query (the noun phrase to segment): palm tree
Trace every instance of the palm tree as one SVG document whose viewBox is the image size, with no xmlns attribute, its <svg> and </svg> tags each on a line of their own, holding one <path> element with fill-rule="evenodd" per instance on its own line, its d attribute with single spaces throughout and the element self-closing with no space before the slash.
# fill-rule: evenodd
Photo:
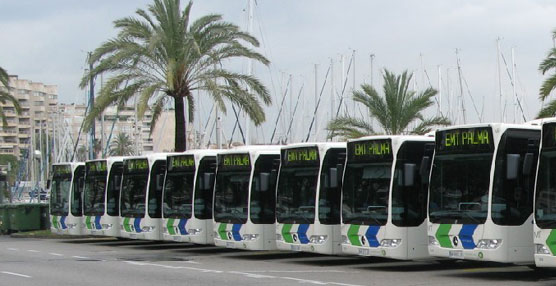
<svg viewBox="0 0 556 286">
<path fill-rule="evenodd" d="M 549 50 L 546 58 L 543 60 L 539 66 L 539 71 L 544 75 L 549 71 L 556 71 L 556 47 Z M 543 83 L 540 89 L 540 100 L 544 101 L 556 87 L 556 73 L 552 73 Z M 556 100 L 551 100 L 546 106 L 542 108 L 538 115 L 538 118 L 551 117 L 556 116 Z M 556 38 L 556 30 L 553 30 L 553 38 Z"/>
<path fill-rule="evenodd" d="M 101 45 L 90 55 L 89 62 L 99 64 L 83 76 L 80 86 L 84 88 L 90 78 L 106 72 L 111 76 L 103 86 L 91 112 L 86 118 L 86 127 L 90 128 L 95 118 L 107 107 L 114 104 L 122 105 L 133 96 L 138 95 L 138 117 L 142 117 L 152 103 L 151 131 L 167 103 L 173 101 L 175 109 L 175 151 L 182 151 L 186 150 L 184 101 L 187 100 L 189 117 L 193 121 L 195 105 L 193 91 L 205 91 L 223 112 L 226 112 L 225 100 L 237 105 L 244 110 L 257 126 L 266 120 L 260 101 L 267 105 L 272 102 L 267 89 L 256 77 L 231 71 L 222 66 L 223 61 L 239 58 L 250 58 L 266 65 L 270 62 L 262 55 L 247 47 L 242 43 L 248 43 L 258 48 L 259 43 L 256 38 L 242 31 L 234 24 L 223 21 L 221 15 L 211 14 L 199 18 L 194 21 L 190 17 L 192 1 L 182 11 L 179 0 L 156 0 L 148 6 L 148 12 L 142 9 L 136 10 L 136 16 L 119 19 L 114 22 L 115 28 L 119 30 L 119 34 Z"/>
<path fill-rule="evenodd" d="M 17 99 L 9 93 L 10 88 L 9 83 L 9 76 L 6 70 L 1 67 L 0 68 L 0 83 L 4 86 L 5 90 L 0 88 L 0 102 L 4 104 L 7 102 L 11 102 L 15 108 L 17 114 L 20 114 L 21 110 L 21 108 Z M 4 128 L 7 127 L 7 121 L 2 107 L 0 107 L 0 116 Z"/>
<path fill-rule="evenodd" d="M 125 156 L 134 155 L 133 144 L 134 146 L 134 144 L 132 140 L 128 134 L 121 132 L 119 132 L 110 145 L 110 155 L 113 156 Z"/>
<path fill-rule="evenodd" d="M 426 118 L 422 115 L 422 111 L 434 104 L 432 99 L 438 92 L 432 88 L 428 88 L 424 91 L 419 93 L 409 90 L 409 86 L 412 76 L 406 70 L 400 75 L 396 75 L 388 70 L 384 70 L 383 77 L 384 81 L 383 90 L 384 94 L 383 97 L 379 96 L 378 91 L 368 84 L 362 84 L 362 90 L 357 90 L 353 92 L 353 100 L 367 106 L 371 117 L 375 118 L 385 134 L 391 135 L 408 133 L 415 134 L 423 134 L 429 132 L 434 125 L 450 125 L 450 120 L 443 116 L 438 116 L 430 118 Z M 338 135 L 347 138 L 355 138 L 369 135 L 378 134 L 369 121 L 349 116 L 341 116 L 334 119 L 329 122 L 327 128 L 330 132 L 330 138 Z M 414 122 L 420 122 L 413 130 L 408 132 L 408 126 Z"/>
</svg>

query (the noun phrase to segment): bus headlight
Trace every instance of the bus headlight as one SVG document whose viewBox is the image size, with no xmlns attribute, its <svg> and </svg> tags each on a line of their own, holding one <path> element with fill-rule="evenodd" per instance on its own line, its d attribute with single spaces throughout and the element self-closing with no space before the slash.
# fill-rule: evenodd
<svg viewBox="0 0 556 286">
<path fill-rule="evenodd" d="M 499 247 L 501 245 L 502 241 L 501 239 L 482 239 L 478 241 L 477 248 L 482 249 L 495 249 Z"/>
<path fill-rule="evenodd" d="M 342 243 L 345 244 L 349 244 L 349 240 L 347 236 L 345 235 L 340 236 L 342 237 Z"/>
<path fill-rule="evenodd" d="M 282 235 L 280 234 L 276 234 L 276 241 L 283 241 Z"/>
<path fill-rule="evenodd" d="M 428 236 L 428 245 L 431 246 L 439 246 L 439 242 L 437 240 L 434 236 Z"/>
<path fill-rule="evenodd" d="M 197 229 L 187 229 L 187 232 L 191 235 L 196 235 L 200 233 L 201 231 L 202 233 L 202 229 L 201 229 L 195 228 Z"/>
<path fill-rule="evenodd" d="M 242 240 L 247 241 L 253 241 L 257 239 L 258 239 L 259 235 L 257 234 L 245 234 L 243 235 L 242 236 Z"/>
<path fill-rule="evenodd" d="M 310 237 L 310 243 L 317 244 L 323 244 L 325 243 L 327 239 L 327 235 L 315 235 Z"/>
<path fill-rule="evenodd" d="M 398 247 L 401 243 L 402 240 L 400 239 L 383 239 L 381 242 L 380 246 L 383 247 L 388 247 L 393 248 Z"/>
<path fill-rule="evenodd" d="M 541 254 L 550 255 L 550 252 L 545 245 L 541 244 L 535 244 L 536 255 L 537 254 Z"/>
<path fill-rule="evenodd" d="M 150 232 L 154 231 L 155 227 L 153 226 L 145 226 L 141 228 L 141 231 L 144 232 Z"/>
<path fill-rule="evenodd" d="M 108 230 L 112 228 L 113 224 L 102 224 L 102 228 Z"/>
</svg>

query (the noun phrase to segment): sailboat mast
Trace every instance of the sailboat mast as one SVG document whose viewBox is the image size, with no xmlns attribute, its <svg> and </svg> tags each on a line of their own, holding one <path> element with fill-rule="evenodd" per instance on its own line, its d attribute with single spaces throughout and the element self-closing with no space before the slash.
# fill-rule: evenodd
<svg viewBox="0 0 556 286">
<path fill-rule="evenodd" d="M 253 29 L 252 30 L 253 22 L 253 0 L 248 0 L 248 25 L 247 30 L 248 34 L 251 34 Z M 246 145 L 250 145 L 251 144 L 250 131 L 251 124 L 249 116 L 245 112 L 245 120 L 246 120 L 245 124 L 246 130 L 245 137 Z M 247 60 L 247 73 L 250 77 L 252 74 L 253 64 L 251 59 L 249 57 Z M 247 86 L 247 90 L 249 94 L 251 91 L 249 86 Z"/>
</svg>

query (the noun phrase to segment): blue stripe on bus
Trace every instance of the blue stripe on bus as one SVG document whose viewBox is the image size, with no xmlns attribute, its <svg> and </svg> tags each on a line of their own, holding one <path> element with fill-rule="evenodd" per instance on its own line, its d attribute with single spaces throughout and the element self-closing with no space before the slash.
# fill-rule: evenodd
<svg viewBox="0 0 556 286">
<path fill-rule="evenodd" d="M 95 223 L 95 228 L 99 230 L 102 229 L 101 222 L 100 224 L 101 219 L 101 216 L 96 216 L 95 219 L 94 225 Z"/>
<path fill-rule="evenodd" d="M 241 241 L 242 239 L 240 232 L 239 232 L 242 226 L 242 224 L 233 224 L 232 230 L 232 234 L 235 241 Z"/>
<path fill-rule="evenodd" d="M 298 228 L 298 234 L 299 240 L 301 244 L 308 244 L 310 240 L 308 239 L 307 234 L 308 229 L 310 225 L 308 224 L 300 224 Z"/>
<path fill-rule="evenodd" d="M 178 228 L 181 235 L 187 235 L 188 233 L 186 229 L 185 228 L 187 221 L 187 219 L 180 219 L 179 221 Z"/>
<path fill-rule="evenodd" d="M 458 235 L 464 249 L 474 249 L 476 246 L 473 239 L 473 235 L 478 225 L 474 224 L 464 224 L 461 229 Z"/>
<path fill-rule="evenodd" d="M 380 229 L 380 226 L 369 226 L 365 234 L 365 238 L 366 237 L 370 247 L 376 247 L 380 246 L 380 244 L 378 240 L 376 235 L 377 235 Z"/>
<path fill-rule="evenodd" d="M 135 218 L 134 221 L 134 228 L 136 233 L 141 233 L 142 231 L 140 224 L 141 220 L 141 218 Z"/>
</svg>

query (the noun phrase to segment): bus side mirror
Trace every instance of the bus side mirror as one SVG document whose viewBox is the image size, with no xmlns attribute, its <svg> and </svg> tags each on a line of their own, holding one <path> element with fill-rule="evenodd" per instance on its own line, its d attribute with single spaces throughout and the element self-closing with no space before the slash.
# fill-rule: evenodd
<svg viewBox="0 0 556 286">
<path fill-rule="evenodd" d="M 414 185 L 415 181 L 416 164 L 407 163 L 405 164 L 404 165 L 404 186 L 408 187 Z"/>
<path fill-rule="evenodd" d="M 214 173 L 204 173 L 203 182 L 202 190 L 210 190 L 211 188 L 212 183 L 214 180 Z"/>
<path fill-rule="evenodd" d="M 156 189 L 160 191 L 161 190 L 163 189 L 164 179 L 164 174 L 157 174 L 156 177 Z"/>
<path fill-rule="evenodd" d="M 259 177 L 260 185 L 260 191 L 265 192 L 269 190 L 270 182 L 270 173 L 260 173 Z"/>
<path fill-rule="evenodd" d="M 329 180 L 330 180 L 329 184 L 329 188 L 337 188 L 339 184 L 338 183 L 338 168 L 330 168 L 329 171 Z"/>
<path fill-rule="evenodd" d="M 430 163 L 430 157 L 428 156 L 423 156 L 422 160 L 420 165 L 419 174 L 421 178 L 422 183 L 427 184 L 429 183 Z"/>
<path fill-rule="evenodd" d="M 46 185 L 46 189 L 50 189 L 51 184 L 51 180 L 49 179 L 48 178 Z"/>
<path fill-rule="evenodd" d="M 523 165 L 522 172 L 523 175 L 527 176 L 531 175 L 533 168 L 534 154 L 532 153 L 526 153 L 524 159 Z"/>
<path fill-rule="evenodd" d="M 517 179 L 518 175 L 519 164 L 520 158 L 520 154 L 507 154 L 507 158 L 506 159 L 507 163 L 506 167 L 506 179 L 511 180 Z"/>
</svg>

